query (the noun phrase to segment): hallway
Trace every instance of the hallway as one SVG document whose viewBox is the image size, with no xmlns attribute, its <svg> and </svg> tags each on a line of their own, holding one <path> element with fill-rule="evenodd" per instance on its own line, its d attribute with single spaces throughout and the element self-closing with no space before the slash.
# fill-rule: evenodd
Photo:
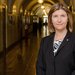
<svg viewBox="0 0 75 75">
<path fill-rule="evenodd" d="M 42 38 L 48 35 L 49 35 L 48 26 L 47 28 L 48 20 L 48 15 L 49 11 L 53 4 L 56 4 L 58 2 L 62 2 L 60 3 L 64 2 L 72 12 L 74 19 L 74 25 L 75 23 L 75 0 L 0 0 L 0 75 L 36 75 L 36 63 L 39 49 L 40 43 Z M 74 27 L 74 33 L 75 31 L 75 25 Z"/>
<path fill-rule="evenodd" d="M 35 73 L 36 69 L 35 69 L 37 57 L 39 49 L 39 46 L 41 38 L 46 36 L 50 33 L 48 33 L 48 28 L 47 30 L 45 26 L 44 25 L 42 29 L 39 33 L 39 30 L 37 30 L 36 34 L 34 34 L 32 33 L 27 36 L 27 38 L 26 38 L 20 43 L 7 53 L 6 60 L 6 75 L 37 75 Z"/>
</svg>

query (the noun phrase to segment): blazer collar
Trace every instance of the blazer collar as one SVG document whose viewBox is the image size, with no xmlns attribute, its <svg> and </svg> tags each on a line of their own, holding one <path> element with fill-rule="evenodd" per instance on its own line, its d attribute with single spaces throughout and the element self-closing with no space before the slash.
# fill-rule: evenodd
<svg viewBox="0 0 75 75">
<path fill-rule="evenodd" d="M 70 40 L 70 34 L 72 33 L 68 32 L 67 33 L 60 46 L 57 51 L 56 55 L 54 56 L 57 56 L 60 51 L 61 51 L 63 47 L 67 45 L 67 44 Z"/>
<path fill-rule="evenodd" d="M 52 56 L 54 56 L 53 49 L 53 45 L 54 37 L 55 33 L 53 32 L 52 34 L 51 32 L 48 43 L 48 47 L 49 55 Z M 53 58 L 54 58 L 55 57 L 53 57 Z"/>
<path fill-rule="evenodd" d="M 70 34 L 72 33 L 68 32 L 67 33 L 64 39 L 63 40 L 63 41 L 60 46 L 55 56 L 59 55 L 58 54 L 59 52 L 60 54 L 60 52 L 65 45 L 70 41 Z M 54 55 L 53 50 L 54 52 L 53 45 L 53 44 L 55 33 L 52 33 L 49 41 L 49 52 L 53 55 Z"/>
</svg>

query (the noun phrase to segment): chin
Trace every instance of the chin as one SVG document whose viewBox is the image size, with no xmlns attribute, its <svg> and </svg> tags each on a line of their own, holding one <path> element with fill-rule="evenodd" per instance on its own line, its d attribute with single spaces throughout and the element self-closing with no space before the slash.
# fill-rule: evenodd
<svg viewBox="0 0 75 75">
<path fill-rule="evenodd" d="M 62 31 L 66 29 L 64 29 L 55 29 L 58 31 Z"/>
</svg>

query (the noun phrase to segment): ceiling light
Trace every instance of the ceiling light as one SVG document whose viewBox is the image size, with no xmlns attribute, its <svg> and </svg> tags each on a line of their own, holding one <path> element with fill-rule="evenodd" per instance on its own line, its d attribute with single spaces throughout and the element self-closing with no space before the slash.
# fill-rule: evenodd
<svg viewBox="0 0 75 75">
<path fill-rule="evenodd" d="M 42 4 L 41 8 L 44 9 L 44 6 Z"/>
<path fill-rule="evenodd" d="M 43 3 L 43 0 L 38 0 L 38 3 Z"/>
</svg>

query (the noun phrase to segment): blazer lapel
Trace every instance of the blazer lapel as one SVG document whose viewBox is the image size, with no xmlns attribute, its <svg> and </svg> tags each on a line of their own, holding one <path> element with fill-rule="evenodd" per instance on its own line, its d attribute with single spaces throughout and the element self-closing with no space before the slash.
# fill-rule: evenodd
<svg viewBox="0 0 75 75">
<path fill-rule="evenodd" d="M 54 57 L 53 48 L 53 44 L 54 34 L 51 34 L 48 40 L 47 46 L 46 59 L 48 62 L 47 63 L 49 64 L 54 62 Z"/>
<path fill-rule="evenodd" d="M 50 56 L 54 56 L 53 49 L 54 51 L 53 46 L 54 37 L 55 33 L 53 33 L 49 39 L 48 48 L 47 46 L 48 50 Z"/>
<path fill-rule="evenodd" d="M 68 32 L 65 37 L 63 41 L 58 49 L 58 50 L 55 56 L 58 55 L 58 54 L 67 43 L 69 42 L 70 38 L 70 32 Z"/>
</svg>

